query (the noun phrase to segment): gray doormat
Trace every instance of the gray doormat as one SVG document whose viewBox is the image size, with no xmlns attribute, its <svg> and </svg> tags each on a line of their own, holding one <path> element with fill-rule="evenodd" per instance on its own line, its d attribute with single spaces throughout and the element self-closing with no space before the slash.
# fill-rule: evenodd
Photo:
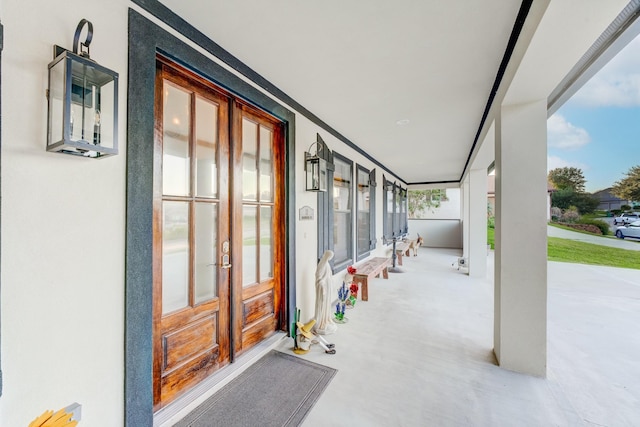
<svg viewBox="0 0 640 427">
<path fill-rule="evenodd" d="M 331 368 L 302 359 L 295 356 L 272 350 L 180 421 L 174 426 L 178 427 L 251 426 L 299 426 L 337 371 Z"/>
</svg>

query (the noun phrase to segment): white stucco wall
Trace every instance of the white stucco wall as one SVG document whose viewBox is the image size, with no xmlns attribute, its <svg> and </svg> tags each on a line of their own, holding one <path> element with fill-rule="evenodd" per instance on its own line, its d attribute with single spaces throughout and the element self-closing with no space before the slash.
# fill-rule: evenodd
<svg viewBox="0 0 640 427">
<path fill-rule="evenodd" d="M 298 210 L 305 205 L 314 208 L 314 215 L 317 220 L 317 193 L 305 192 L 304 167 L 304 152 L 308 150 L 309 146 L 316 139 L 316 132 L 319 132 L 324 141 L 330 149 L 354 161 L 354 172 L 358 163 L 369 170 L 376 169 L 378 184 L 376 188 L 376 226 L 377 248 L 373 251 L 371 256 L 390 256 L 391 252 L 390 246 L 382 244 L 383 226 L 383 201 L 382 178 L 383 172 L 388 179 L 398 179 L 383 171 L 363 156 L 328 133 L 320 129 L 313 123 L 297 114 L 296 123 L 296 155 L 298 159 L 296 193 L 296 258 L 297 304 L 301 311 L 301 318 L 306 321 L 314 316 L 315 304 L 315 276 L 317 252 L 317 221 L 299 221 Z M 334 275 L 334 286 L 337 299 L 337 289 L 342 282 L 346 270 L 335 270 Z"/>
<path fill-rule="evenodd" d="M 26 0 L 3 4 L 4 42 L 2 80 L 2 299 L 2 361 L 4 388 L 0 403 L 0 426 L 24 426 L 46 409 L 58 409 L 77 401 L 83 405 L 82 425 L 117 426 L 123 423 L 124 274 L 127 57 L 127 2 L 123 0 L 108 2 L 70 0 L 63 3 L 40 0 Z M 121 154 L 107 159 L 93 160 L 45 152 L 47 116 L 47 65 L 52 59 L 53 43 L 71 49 L 75 28 L 83 17 L 94 24 L 94 37 L 91 46 L 92 58 L 120 73 L 119 136 Z"/>
<path fill-rule="evenodd" d="M 23 426 L 46 409 L 57 409 L 75 402 L 82 404 L 82 425 L 97 427 L 122 426 L 124 417 L 124 314 L 127 74 L 127 9 L 131 7 L 149 16 L 127 0 L 104 2 L 71 0 L 63 4 L 44 0 L 25 0 L 3 5 L 2 22 L 5 28 L 3 59 L 2 126 L 2 216 L 1 289 L 3 394 L 0 398 L 0 426 Z M 92 58 L 120 73 L 119 112 L 120 155 L 100 160 L 92 160 L 45 152 L 47 113 L 47 64 L 51 61 L 53 43 L 71 49 L 75 28 L 82 17 L 94 24 L 94 37 L 91 47 Z M 304 191 L 303 155 L 319 132 L 329 147 L 369 169 L 377 168 L 377 182 L 383 182 L 381 169 L 297 113 L 296 124 L 296 264 L 297 301 L 304 320 L 314 315 L 317 221 L 300 221 L 297 214 L 301 206 L 312 206 L 317 217 L 316 194 Z M 390 252 L 382 243 L 382 185 L 377 185 L 376 206 L 378 256 Z M 335 273 L 336 285 L 341 282 L 344 271 Z"/>
<path fill-rule="evenodd" d="M 418 234 L 424 238 L 424 246 L 428 247 L 449 248 L 462 248 L 462 231 L 461 210 L 462 202 L 461 197 L 462 191 L 458 188 L 447 188 L 447 201 L 442 201 L 440 207 L 421 213 L 422 219 L 409 219 L 408 226 L 409 237 L 415 239 Z"/>
</svg>

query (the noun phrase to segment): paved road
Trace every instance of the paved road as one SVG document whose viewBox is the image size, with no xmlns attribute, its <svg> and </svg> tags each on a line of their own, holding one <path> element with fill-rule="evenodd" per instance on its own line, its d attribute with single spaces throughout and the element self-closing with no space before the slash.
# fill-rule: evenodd
<svg viewBox="0 0 640 427">
<path fill-rule="evenodd" d="M 561 238 L 579 241 L 612 247 L 640 251 L 640 239 L 626 238 L 628 239 L 618 239 L 585 234 L 571 231 L 551 226 L 548 226 L 548 236 Z"/>
</svg>

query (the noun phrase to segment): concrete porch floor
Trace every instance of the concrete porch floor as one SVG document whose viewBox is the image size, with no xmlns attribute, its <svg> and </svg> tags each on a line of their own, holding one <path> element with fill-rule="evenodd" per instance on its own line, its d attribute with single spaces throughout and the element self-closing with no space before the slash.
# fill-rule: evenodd
<svg viewBox="0 0 640 427">
<path fill-rule="evenodd" d="M 303 358 L 338 369 L 338 373 L 310 412 L 303 425 L 310 426 L 639 426 L 640 416 L 640 271 L 550 262 L 548 272 L 548 368 L 546 379 L 532 377 L 505 370 L 497 366 L 493 352 L 493 279 L 474 279 L 452 266 L 460 252 L 456 250 L 421 248 L 418 257 L 406 257 L 402 274 L 391 274 L 388 280 L 376 279 L 369 286 L 369 302 L 358 301 L 354 309 L 347 312 L 349 323 L 340 326 L 337 333 L 326 337 L 336 344 L 337 355 L 326 355 L 317 345 Z M 277 349 L 288 352 L 294 342 L 286 338 Z M 488 278 L 493 278 L 493 256 L 488 256 L 489 266 Z M 304 321 L 314 313 L 302 313 Z"/>
</svg>

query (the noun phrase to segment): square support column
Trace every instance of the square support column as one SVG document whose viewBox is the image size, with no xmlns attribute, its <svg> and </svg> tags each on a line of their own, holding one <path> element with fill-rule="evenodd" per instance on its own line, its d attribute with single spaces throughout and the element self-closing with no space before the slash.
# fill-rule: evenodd
<svg viewBox="0 0 640 427">
<path fill-rule="evenodd" d="M 470 204 L 469 201 L 470 188 L 468 176 L 463 182 L 461 186 L 461 207 L 462 229 L 462 248 L 463 252 L 462 255 L 465 259 L 469 257 L 470 230 L 469 211 Z"/>
<path fill-rule="evenodd" d="M 487 271 L 487 171 L 485 167 L 484 169 L 471 169 L 469 175 L 469 197 L 465 199 L 469 202 L 469 248 L 467 252 L 469 259 L 469 275 L 473 277 L 486 277 Z"/>
<path fill-rule="evenodd" d="M 546 227 L 547 163 L 546 130 L 547 108 L 546 99 L 530 103 L 503 107 L 496 121 L 496 201 L 494 335 L 494 350 L 500 366 L 510 370 L 542 377 L 546 377 L 547 321 L 547 236 Z"/>
</svg>

